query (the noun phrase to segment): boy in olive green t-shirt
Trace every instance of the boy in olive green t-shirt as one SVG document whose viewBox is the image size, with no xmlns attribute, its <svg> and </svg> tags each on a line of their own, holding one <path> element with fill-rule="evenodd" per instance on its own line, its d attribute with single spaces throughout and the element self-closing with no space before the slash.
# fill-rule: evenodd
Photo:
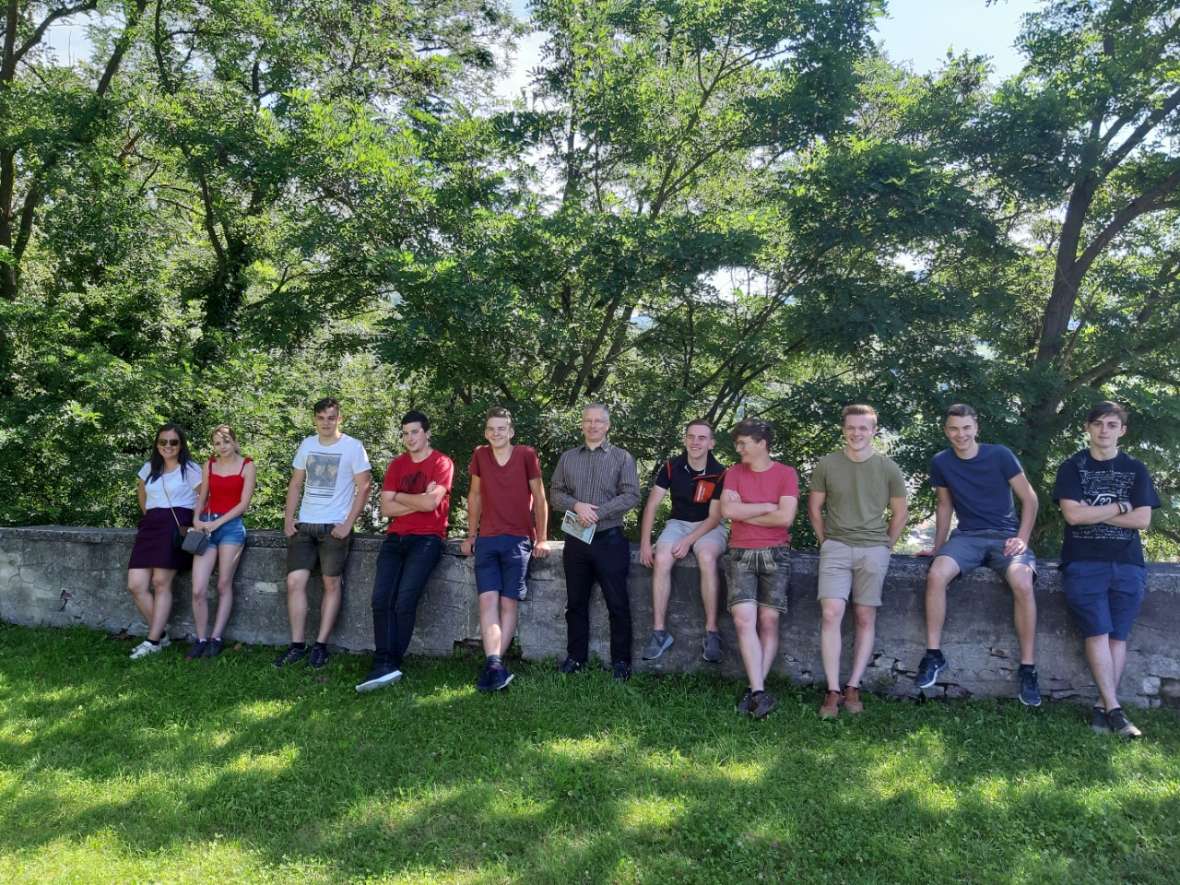
<svg viewBox="0 0 1180 885">
<path fill-rule="evenodd" d="M 821 459 L 812 473 L 808 503 L 809 517 L 820 545 L 818 593 L 822 613 L 821 654 L 828 687 L 819 715 L 824 719 L 836 716 L 841 703 L 850 714 L 863 711 L 859 690 L 860 682 L 871 655 L 875 636 L 876 610 L 882 603 L 882 589 L 890 558 L 890 552 L 904 528 L 908 514 L 904 478 L 896 463 L 872 448 L 877 425 L 875 409 L 857 403 L 844 408 L 842 432 L 846 443 L 843 449 Z M 844 691 L 840 691 L 841 623 L 850 596 L 857 622 L 853 651 L 853 666 Z M 885 518 L 886 508 L 891 512 L 888 523 Z"/>
</svg>

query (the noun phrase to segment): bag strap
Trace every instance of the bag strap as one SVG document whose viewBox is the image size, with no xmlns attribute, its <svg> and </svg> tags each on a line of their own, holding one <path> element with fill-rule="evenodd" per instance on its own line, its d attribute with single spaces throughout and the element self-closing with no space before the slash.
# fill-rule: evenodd
<svg viewBox="0 0 1180 885">
<path fill-rule="evenodd" d="M 170 496 L 167 489 L 164 475 L 162 472 L 158 480 L 161 482 L 161 487 L 164 492 L 166 499 L 168 503 L 169 509 L 172 514 L 178 530 L 183 531 L 170 500 Z M 183 464 L 181 470 L 183 477 Z"/>
</svg>

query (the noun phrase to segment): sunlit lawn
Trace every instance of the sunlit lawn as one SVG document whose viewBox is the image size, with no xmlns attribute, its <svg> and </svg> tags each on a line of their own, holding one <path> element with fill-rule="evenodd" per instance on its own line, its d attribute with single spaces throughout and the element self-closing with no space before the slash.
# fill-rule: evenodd
<svg viewBox="0 0 1180 885">
<path fill-rule="evenodd" d="M 413 661 L 403 684 L 367 696 L 354 694 L 366 659 L 337 654 L 326 672 L 273 670 L 270 649 L 232 649 L 216 662 L 186 663 L 177 647 L 140 663 L 126 660 L 132 643 L 87 631 L 33 630 L 0 625 L 0 881 L 194 881 L 723 882 L 727 881 L 994 882 L 1177 881 L 1180 877 L 1180 720 L 1167 711 L 1135 716 L 1149 737 L 1136 745 L 1089 732 L 1081 709 L 1061 704 L 1030 712 L 1011 701 L 946 704 L 874 701 L 860 720 L 817 721 L 815 692 L 778 686 L 784 705 L 764 723 L 741 719 L 732 711 L 737 685 L 708 677 L 637 677 L 628 685 L 614 684 L 604 672 L 561 678 L 548 667 L 518 665 L 518 680 L 505 693 L 486 697 L 474 691 L 475 660 Z"/>
</svg>

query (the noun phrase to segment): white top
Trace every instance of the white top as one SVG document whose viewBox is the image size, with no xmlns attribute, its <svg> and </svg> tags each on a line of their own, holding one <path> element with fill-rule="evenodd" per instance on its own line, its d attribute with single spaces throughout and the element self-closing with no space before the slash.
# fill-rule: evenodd
<svg viewBox="0 0 1180 885">
<path fill-rule="evenodd" d="M 293 468 L 306 471 L 301 503 L 297 518 L 299 522 L 327 524 L 337 524 L 346 520 L 355 494 L 354 476 L 372 468 L 362 443 L 344 433 L 338 441 L 328 446 L 321 444 L 317 435 L 309 436 L 301 444 L 292 462 Z"/>
<path fill-rule="evenodd" d="M 145 462 L 137 474 L 140 479 L 144 481 L 146 494 L 145 508 L 149 509 L 173 507 L 178 508 L 195 508 L 198 498 L 197 492 L 202 480 L 202 469 L 194 462 L 189 464 L 183 475 L 179 466 L 171 471 L 163 473 L 154 481 L 148 482 L 151 470 L 150 462 Z"/>
</svg>

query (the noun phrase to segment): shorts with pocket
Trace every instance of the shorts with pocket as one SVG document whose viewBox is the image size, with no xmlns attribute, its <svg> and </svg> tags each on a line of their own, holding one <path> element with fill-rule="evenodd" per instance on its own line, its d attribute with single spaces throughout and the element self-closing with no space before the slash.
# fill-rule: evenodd
<svg viewBox="0 0 1180 885">
<path fill-rule="evenodd" d="M 731 609 L 740 603 L 756 603 L 760 606 L 772 608 L 785 613 L 788 607 L 787 592 L 790 574 L 790 546 L 777 546 L 765 548 L 732 548 L 725 554 L 728 586 L 727 607 Z"/>
<path fill-rule="evenodd" d="M 854 604 L 876 607 L 882 605 L 882 591 L 890 560 L 890 549 L 886 546 L 854 547 L 828 537 L 821 545 L 818 578 L 818 599 L 851 599 Z"/>
<path fill-rule="evenodd" d="M 345 539 L 338 539 L 330 534 L 336 524 L 296 523 L 296 534 L 288 538 L 286 564 L 288 573 L 301 570 L 313 570 L 318 562 L 321 574 L 325 577 L 337 577 L 343 574 L 351 544 L 352 536 L 351 532 Z"/>
</svg>

